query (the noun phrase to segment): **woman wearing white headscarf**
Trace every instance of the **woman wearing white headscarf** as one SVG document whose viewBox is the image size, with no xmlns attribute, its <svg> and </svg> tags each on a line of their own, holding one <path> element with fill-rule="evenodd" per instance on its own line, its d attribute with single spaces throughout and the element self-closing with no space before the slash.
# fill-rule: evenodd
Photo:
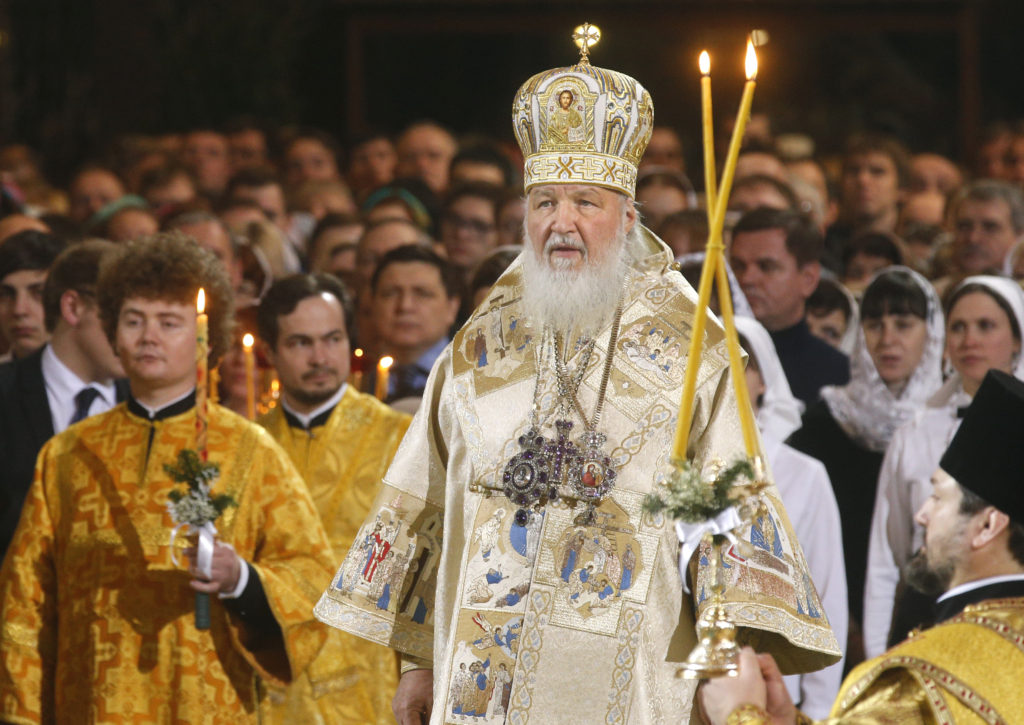
<svg viewBox="0 0 1024 725">
<path fill-rule="evenodd" d="M 944 334 L 942 313 L 935 290 L 921 275 L 906 267 L 892 266 L 878 272 L 865 290 L 861 308 L 861 323 L 857 346 L 851 358 L 851 379 L 847 385 L 822 388 L 822 400 L 808 410 L 803 419 L 803 426 L 788 441 L 793 447 L 823 461 L 829 474 L 842 517 L 850 622 L 847 656 L 849 666 L 863 658 L 861 630 L 867 545 L 879 472 L 885 450 L 897 428 L 919 411 L 941 383 L 941 358 Z"/>
<path fill-rule="evenodd" d="M 847 625 L 847 594 L 839 512 L 828 476 L 821 462 L 786 445 L 783 440 L 800 426 L 800 403 L 792 393 L 767 330 L 753 318 L 737 316 L 735 322 L 744 348 L 748 353 L 747 380 L 763 441 L 764 453 L 808 563 L 808 568 L 830 624 L 838 641 L 845 642 Z M 793 700 L 805 714 L 817 719 L 827 717 L 842 680 L 843 665 L 842 660 L 822 670 L 805 674 L 785 676 L 784 680 Z"/>
<path fill-rule="evenodd" d="M 1024 294 L 1013 280 L 992 276 L 976 276 L 965 279 L 950 296 L 947 318 L 947 355 L 954 372 L 922 410 L 896 432 L 882 464 L 870 534 L 864 609 L 865 648 L 868 658 L 883 653 L 889 641 L 899 641 L 911 626 L 925 622 L 929 600 L 909 594 L 896 599 L 902 568 L 923 543 L 923 529 L 914 522 L 914 515 L 931 493 L 930 481 L 943 452 L 960 424 L 959 410 L 967 406 L 988 369 L 998 369 L 1024 380 L 1024 361 L 1020 355 L 1021 331 L 1024 327 Z M 892 621 L 896 602 L 900 601 L 900 621 Z"/>
</svg>

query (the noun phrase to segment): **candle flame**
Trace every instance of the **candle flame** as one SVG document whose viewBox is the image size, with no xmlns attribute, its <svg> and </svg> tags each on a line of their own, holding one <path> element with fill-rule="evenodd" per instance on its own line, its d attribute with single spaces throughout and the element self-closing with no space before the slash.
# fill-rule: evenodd
<svg viewBox="0 0 1024 725">
<path fill-rule="evenodd" d="M 387 370 L 393 365 L 394 361 L 393 357 L 389 356 L 383 356 L 379 361 L 378 365 L 379 369 L 383 370 Z"/>
<path fill-rule="evenodd" d="M 203 314 L 205 311 L 205 292 L 203 288 L 200 288 L 198 292 L 197 297 L 196 309 L 198 314 Z"/>
<path fill-rule="evenodd" d="M 708 75 L 710 72 L 710 57 L 707 51 L 705 50 L 700 53 L 699 60 L 699 69 L 702 75 Z"/>
<path fill-rule="evenodd" d="M 756 78 L 758 70 L 758 62 L 756 52 L 752 41 L 748 40 L 745 63 L 746 76 L 747 80 L 753 80 Z"/>
<path fill-rule="evenodd" d="M 279 380 L 275 377 L 271 382 L 270 389 L 272 394 L 276 397 L 278 392 L 279 392 L 280 386 Z"/>
<path fill-rule="evenodd" d="M 246 333 L 243 337 L 242 342 L 246 352 L 251 352 L 254 344 L 254 337 L 251 333 Z"/>
<path fill-rule="evenodd" d="M 357 358 L 360 358 L 364 356 L 364 352 L 362 348 L 356 348 L 354 352 L 354 356 Z"/>
</svg>

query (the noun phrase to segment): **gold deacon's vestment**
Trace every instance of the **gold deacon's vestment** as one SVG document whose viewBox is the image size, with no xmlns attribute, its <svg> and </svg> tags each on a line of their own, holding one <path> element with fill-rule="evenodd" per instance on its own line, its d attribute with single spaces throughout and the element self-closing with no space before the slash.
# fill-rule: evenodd
<svg viewBox="0 0 1024 725">
<path fill-rule="evenodd" d="M 828 719 L 819 722 L 823 725 L 962 725 L 1024 722 L 1024 696 L 1020 674 L 1024 669 L 1024 597 L 980 600 L 939 625 L 911 636 L 879 657 L 861 663 L 846 678 Z M 762 711 L 747 705 L 748 710 L 741 719 L 738 712 L 730 716 L 729 724 L 736 720 L 751 725 L 770 725 L 772 719 Z M 800 713 L 796 721 L 803 725 L 816 723 Z"/>
<path fill-rule="evenodd" d="M 283 636 L 284 650 L 267 644 L 212 597 L 210 630 L 199 631 L 194 628 L 194 594 L 187 571 L 173 563 L 169 544 L 172 522 L 165 506 L 174 483 L 162 466 L 174 462 L 180 449 L 196 447 L 195 407 L 151 422 L 123 405 L 89 418 L 50 440 L 42 449 L 22 517 L 0 576 L 2 643 L 0 647 L 0 720 L 16 723 L 256 723 L 262 681 L 283 682 L 308 667 L 327 637 L 323 627 L 310 614 L 320 581 L 330 578 L 331 551 L 309 493 L 289 459 L 264 429 L 217 405 L 209 406 L 208 459 L 221 467 L 211 492 L 231 494 L 237 503 L 215 520 L 219 540 L 230 543 L 256 574 Z M 174 544 L 180 562 L 189 540 L 180 535 Z"/>
<path fill-rule="evenodd" d="M 615 484 L 588 524 L 575 525 L 576 511 L 561 500 L 527 512 L 490 487 L 500 486 L 507 461 L 522 451 L 534 400 L 543 434 L 551 437 L 558 398 L 554 369 L 536 361 L 543 331 L 529 326 L 520 298 L 522 267 L 518 260 L 498 282 L 434 367 L 420 408 L 355 543 L 315 611 L 326 622 L 399 650 L 404 656 L 431 661 L 434 673 L 433 723 L 683 723 L 690 712 L 694 689 L 667 660 L 682 660 L 694 643 L 694 609 L 684 593 L 678 567 L 679 545 L 672 521 L 642 513 L 642 499 L 668 471 L 696 294 L 674 270 L 669 250 L 644 229 L 628 250 L 631 268 L 599 432 L 607 436 L 606 450 L 617 469 Z M 777 492 L 770 491 L 770 514 L 756 522 L 752 552 L 732 551 L 725 560 L 730 612 L 749 640 L 780 655 L 791 670 L 816 669 L 840 657 Z M 723 332 L 712 320 L 700 370 L 690 453 L 701 463 L 717 456 L 730 462 L 743 451 Z M 599 334 L 577 392 L 586 414 L 595 408 L 612 325 Z M 699 567 L 695 590 L 701 603 L 708 597 L 707 567 Z M 576 349 L 567 362 L 573 368 L 583 355 Z M 578 418 L 571 437 L 583 432 Z"/>
<path fill-rule="evenodd" d="M 328 536 L 337 566 L 348 551 L 378 491 L 379 485 L 412 418 L 347 385 L 342 397 L 322 425 L 312 425 L 309 430 L 290 425 L 281 406 L 276 407 L 260 421 L 288 453 L 308 487 Z M 273 723 L 394 723 L 391 706 L 398 678 L 398 664 L 393 650 L 328 627 L 327 641 L 308 669 L 285 689 L 271 688 L 264 720 Z"/>
</svg>

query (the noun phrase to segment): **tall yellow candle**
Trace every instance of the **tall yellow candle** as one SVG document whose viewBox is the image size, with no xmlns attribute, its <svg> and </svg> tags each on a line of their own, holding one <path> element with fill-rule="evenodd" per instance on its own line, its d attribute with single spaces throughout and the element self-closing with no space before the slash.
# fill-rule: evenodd
<svg viewBox="0 0 1024 725">
<path fill-rule="evenodd" d="M 702 75 L 701 82 L 702 120 L 705 184 L 705 199 L 709 226 L 711 225 L 717 197 L 717 177 L 715 163 L 713 124 L 710 70 L 710 56 L 706 50 L 699 55 L 699 68 Z"/>
<path fill-rule="evenodd" d="M 745 84 L 731 139 L 720 186 L 717 195 L 714 215 L 710 232 L 712 236 L 721 236 L 724 225 L 725 212 L 733 181 L 739 153 L 747 124 L 749 120 L 755 86 L 758 65 L 756 53 L 752 42 L 748 40 L 745 65 L 747 81 Z"/>
<path fill-rule="evenodd" d="M 208 326 L 208 317 L 205 311 L 205 290 L 200 288 L 197 296 L 196 341 L 196 430 L 197 434 L 196 447 L 203 462 L 207 459 L 208 404 L 207 400 L 208 384 L 208 359 L 209 349 Z"/>
<path fill-rule="evenodd" d="M 389 372 L 394 362 L 392 356 L 384 356 L 378 361 L 375 389 L 375 397 L 380 400 L 384 400 L 387 396 L 389 377 Z"/>
<path fill-rule="evenodd" d="M 256 414 L 256 405 L 255 364 L 253 351 L 254 339 L 253 334 L 247 333 L 243 336 L 243 343 L 244 359 L 246 382 L 246 404 L 247 418 L 250 420 L 255 420 Z"/>
<path fill-rule="evenodd" d="M 688 355 L 679 415 L 673 446 L 673 457 L 682 460 L 686 458 L 686 448 L 691 427 L 696 383 L 712 281 L 718 272 L 718 268 L 721 264 L 724 278 L 724 248 L 722 240 L 725 211 L 730 193 L 741 143 L 749 117 L 757 71 L 757 59 L 752 43 L 748 41 L 746 60 L 746 72 L 747 78 L 730 144 L 722 181 L 715 198 L 714 213 L 711 219 L 704 266 L 700 283 L 698 305 L 691 331 L 692 337 Z"/>
<path fill-rule="evenodd" d="M 691 330 L 691 338 L 684 377 L 683 391 L 673 446 L 673 458 L 684 461 L 687 457 L 686 449 L 691 426 L 697 374 L 699 367 L 705 327 L 711 290 L 719 257 L 712 248 L 713 237 L 709 237 L 699 288 L 697 307 Z"/>
</svg>

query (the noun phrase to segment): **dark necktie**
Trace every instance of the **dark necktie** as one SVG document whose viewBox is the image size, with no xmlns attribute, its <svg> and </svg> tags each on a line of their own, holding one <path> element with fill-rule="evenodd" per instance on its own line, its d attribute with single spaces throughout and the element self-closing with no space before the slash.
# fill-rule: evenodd
<svg viewBox="0 0 1024 725">
<path fill-rule="evenodd" d="M 391 401 L 413 396 L 417 395 L 418 392 L 414 383 L 420 369 L 416 364 L 410 364 L 412 365 L 402 366 L 398 369 L 396 377 L 395 392 L 389 399 Z"/>
<path fill-rule="evenodd" d="M 92 403 L 100 394 L 98 390 L 92 387 L 86 387 L 79 391 L 75 397 L 75 409 L 74 414 L 70 422 L 72 424 L 76 423 L 87 417 L 89 409 Z"/>
</svg>

